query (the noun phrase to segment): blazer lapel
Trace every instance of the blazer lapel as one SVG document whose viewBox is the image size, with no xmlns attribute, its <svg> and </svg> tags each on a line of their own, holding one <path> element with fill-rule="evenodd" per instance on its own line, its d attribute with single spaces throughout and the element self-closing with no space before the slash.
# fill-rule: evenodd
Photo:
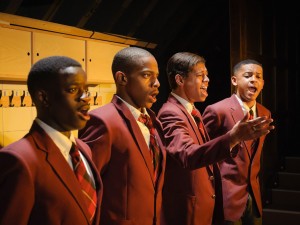
<svg viewBox="0 0 300 225">
<path fill-rule="evenodd" d="M 193 130 L 196 135 L 198 142 L 202 144 L 205 143 L 205 140 L 203 140 L 201 135 L 199 129 L 196 124 L 192 117 L 185 108 L 174 96 L 170 95 L 168 101 L 172 103 L 178 107 L 184 113 L 188 120 Z"/>
<path fill-rule="evenodd" d="M 151 177 L 154 187 L 155 183 L 153 173 L 154 168 L 153 166 L 151 157 L 149 153 L 149 146 L 148 148 L 146 141 L 145 143 L 144 137 L 137 123 L 137 122 L 128 108 L 118 97 L 114 96 L 112 102 L 115 106 L 119 113 L 123 118 L 126 123 L 129 130 L 136 144 L 142 155 L 146 165 L 148 169 L 149 174 Z"/>
<path fill-rule="evenodd" d="M 63 156 L 58 148 L 51 139 L 38 124 L 34 122 L 34 123 L 30 131 L 32 134 L 36 144 L 37 144 L 38 150 L 44 151 L 46 155 L 46 160 L 50 165 L 53 169 L 58 178 L 65 186 L 73 197 L 75 201 L 81 209 L 88 222 L 89 218 L 88 213 L 85 201 L 82 194 L 82 191 L 75 176 L 71 168 Z"/>
<path fill-rule="evenodd" d="M 166 151 L 164 151 L 165 148 L 164 135 L 161 123 L 160 122 L 157 118 L 155 113 L 150 109 L 147 109 L 148 114 L 149 114 L 154 126 L 156 131 L 156 135 L 159 146 L 160 152 L 160 161 L 159 165 L 160 167 L 159 171 L 158 178 L 159 181 L 164 180 L 159 178 L 162 177 L 164 173 L 164 171 L 166 160 Z"/>
</svg>

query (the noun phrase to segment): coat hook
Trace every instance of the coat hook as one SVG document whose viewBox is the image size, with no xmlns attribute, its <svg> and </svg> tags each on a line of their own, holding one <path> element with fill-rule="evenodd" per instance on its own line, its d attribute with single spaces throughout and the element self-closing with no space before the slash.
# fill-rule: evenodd
<svg viewBox="0 0 300 225">
<path fill-rule="evenodd" d="M 97 91 L 94 97 L 94 105 L 98 105 L 97 96 L 98 98 L 98 93 Z"/>
<path fill-rule="evenodd" d="M 9 105 L 10 107 L 14 107 L 14 103 L 13 105 L 12 102 L 14 96 L 14 92 L 12 89 L 11 94 L 9 97 Z"/>
<path fill-rule="evenodd" d="M 1 103 L 2 95 L 2 90 L 0 90 L 0 107 L 2 107 L 2 101 Z"/>
<path fill-rule="evenodd" d="M 24 102 L 25 94 L 25 90 L 23 90 L 23 94 L 21 96 L 21 107 L 27 106 L 25 105 L 27 104 L 23 103 Z"/>
</svg>

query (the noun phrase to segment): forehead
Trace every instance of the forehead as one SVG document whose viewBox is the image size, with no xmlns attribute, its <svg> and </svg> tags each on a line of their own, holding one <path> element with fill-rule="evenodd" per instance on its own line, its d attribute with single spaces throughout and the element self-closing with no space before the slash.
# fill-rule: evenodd
<svg viewBox="0 0 300 225">
<path fill-rule="evenodd" d="M 242 65 L 239 71 L 242 72 L 249 72 L 258 73 L 262 74 L 263 70 L 262 67 L 256 64 L 244 64 L 246 65 Z"/>
<path fill-rule="evenodd" d="M 191 68 L 191 72 L 202 73 L 207 72 L 207 67 L 206 69 L 205 63 L 199 62 L 201 63 L 198 63 Z"/>
<path fill-rule="evenodd" d="M 82 67 L 76 67 L 70 66 L 72 67 L 67 67 L 63 69 L 60 70 L 59 73 L 61 76 L 59 77 L 67 77 L 74 76 L 72 77 L 79 76 L 86 76 L 86 74 Z"/>
<path fill-rule="evenodd" d="M 61 75 L 62 74 L 73 74 L 84 73 L 83 69 L 80 67 L 70 66 L 65 68 L 64 68 L 59 71 Z"/>
<path fill-rule="evenodd" d="M 149 71 L 156 73 L 158 73 L 158 66 L 157 62 L 155 58 L 151 56 L 146 56 L 139 58 L 136 62 L 136 70 Z"/>
<path fill-rule="evenodd" d="M 73 67 L 68 67 L 60 70 L 58 77 L 59 82 L 63 85 L 78 84 L 84 84 L 86 81 L 86 74 L 84 70 L 80 67 L 75 67 L 71 66 Z"/>
</svg>

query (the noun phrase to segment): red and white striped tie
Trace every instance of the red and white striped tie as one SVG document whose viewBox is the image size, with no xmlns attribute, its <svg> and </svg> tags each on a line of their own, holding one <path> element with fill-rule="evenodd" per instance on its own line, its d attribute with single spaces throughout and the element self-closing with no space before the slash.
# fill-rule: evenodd
<svg viewBox="0 0 300 225">
<path fill-rule="evenodd" d="M 160 149 L 156 139 L 155 129 L 152 122 L 151 118 L 148 115 L 141 113 L 138 119 L 138 121 L 139 121 L 145 124 L 149 130 L 150 134 L 150 140 L 149 147 L 153 162 L 154 170 L 154 179 L 156 180 L 158 174 L 160 158 Z"/>
<path fill-rule="evenodd" d="M 74 169 L 75 174 L 81 186 L 82 190 L 88 210 L 88 211 L 90 215 L 90 221 L 92 221 L 94 217 L 96 209 L 97 198 L 96 189 L 94 183 L 89 175 L 81 158 L 80 155 L 79 151 L 76 145 L 73 143 L 71 148 L 70 153 L 71 158 Z"/>
</svg>

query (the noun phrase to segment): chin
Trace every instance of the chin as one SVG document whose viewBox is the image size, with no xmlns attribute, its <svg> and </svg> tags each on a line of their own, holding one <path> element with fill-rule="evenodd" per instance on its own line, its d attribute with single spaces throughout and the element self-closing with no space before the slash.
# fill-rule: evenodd
<svg viewBox="0 0 300 225">
<path fill-rule="evenodd" d="M 78 128 L 75 128 L 79 130 L 83 128 L 84 128 L 87 122 L 88 121 L 82 121 L 78 123 L 76 127 Z"/>
<path fill-rule="evenodd" d="M 144 106 L 149 109 L 152 107 L 153 103 L 149 103 Z"/>
<path fill-rule="evenodd" d="M 206 98 L 208 97 L 206 96 L 207 97 L 203 97 L 199 99 L 199 102 L 205 102 Z"/>
</svg>

